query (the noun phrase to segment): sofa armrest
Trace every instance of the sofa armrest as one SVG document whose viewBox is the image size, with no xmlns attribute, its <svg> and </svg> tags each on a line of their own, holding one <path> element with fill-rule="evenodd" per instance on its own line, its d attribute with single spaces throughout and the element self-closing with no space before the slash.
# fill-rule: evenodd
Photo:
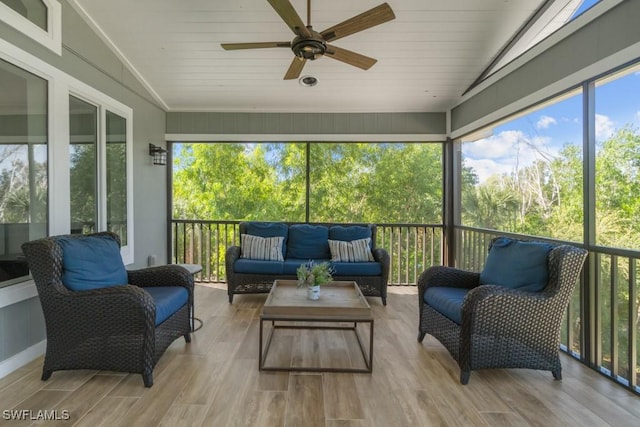
<svg viewBox="0 0 640 427">
<path fill-rule="evenodd" d="M 233 266 L 236 260 L 240 258 L 241 252 L 241 246 L 231 246 L 227 248 L 225 256 L 225 262 L 227 281 L 229 281 L 229 279 L 234 273 Z"/>
<path fill-rule="evenodd" d="M 375 261 L 380 263 L 382 266 L 382 273 L 383 285 L 387 285 L 390 269 L 390 256 L 386 249 L 382 248 L 374 248 L 372 251 L 373 256 Z"/>
</svg>

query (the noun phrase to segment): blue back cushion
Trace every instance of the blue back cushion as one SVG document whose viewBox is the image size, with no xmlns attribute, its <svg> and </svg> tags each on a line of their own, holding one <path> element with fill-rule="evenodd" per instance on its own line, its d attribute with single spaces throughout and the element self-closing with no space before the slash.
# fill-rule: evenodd
<svg viewBox="0 0 640 427">
<path fill-rule="evenodd" d="M 329 234 L 327 226 L 304 224 L 294 224 L 289 227 L 289 235 L 287 247 L 287 258 L 309 259 L 331 259 L 328 241 Z"/>
<path fill-rule="evenodd" d="M 548 256 L 554 245 L 542 242 L 526 242 L 504 237 L 500 237 L 494 241 L 487 257 L 484 268 L 480 275 L 480 284 L 492 284 L 530 292 L 538 292 L 543 290 L 547 283 L 548 277 Z"/>
<path fill-rule="evenodd" d="M 332 240 L 347 241 L 351 241 L 358 240 L 366 238 L 372 238 L 372 233 L 371 228 L 367 226 L 341 226 L 338 225 L 329 227 L 329 239 Z"/>
<path fill-rule="evenodd" d="M 121 257 L 118 243 L 112 238 L 108 236 L 89 236 L 78 238 L 61 238 L 57 240 L 63 251 L 63 263 L 62 282 L 68 288 L 74 291 L 81 291 L 128 284 L 128 276 Z"/>
<path fill-rule="evenodd" d="M 283 237 L 282 251 L 283 257 L 287 256 L 288 225 L 284 223 L 276 222 L 245 222 L 244 225 L 244 234 L 247 234 L 266 238 L 271 237 Z"/>
</svg>

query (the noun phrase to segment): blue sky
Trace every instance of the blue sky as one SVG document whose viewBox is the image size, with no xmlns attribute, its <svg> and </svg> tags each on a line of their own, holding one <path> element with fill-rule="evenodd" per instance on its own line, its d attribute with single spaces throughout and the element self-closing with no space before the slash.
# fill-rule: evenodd
<svg viewBox="0 0 640 427">
<path fill-rule="evenodd" d="M 473 167 L 482 182 L 494 174 L 511 173 L 518 167 L 524 167 L 538 159 L 555 157 L 566 143 L 582 146 L 582 96 L 578 94 L 551 105 L 546 106 L 503 124 L 498 125 L 494 128 L 491 136 L 469 143 L 463 144 L 463 154 L 466 165 Z M 604 82 L 596 86 L 596 141 L 601 142 L 612 136 L 617 130 L 629 125 L 640 132 L 640 66 L 618 78 Z"/>
<path fill-rule="evenodd" d="M 572 17 L 571 19 L 572 19 L 578 16 L 595 4 L 599 2 L 601 0 L 585 0 L 576 11 Z"/>
</svg>

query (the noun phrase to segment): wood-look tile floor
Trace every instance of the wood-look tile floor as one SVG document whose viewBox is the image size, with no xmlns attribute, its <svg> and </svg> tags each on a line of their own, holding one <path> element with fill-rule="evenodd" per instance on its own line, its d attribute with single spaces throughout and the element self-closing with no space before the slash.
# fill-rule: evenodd
<svg viewBox="0 0 640 427">
<path fill-rule="evenodd" d="M 369 298 L 375 317 L 373 374 L 258 372 L 259 313 L 267 295 L 239 295 L 230 306 L 224 285 L 201 285 L 196 286 L 196 316 L 204 321 L 202 328 L 194 333 L 190 345 L 180 339 L 174 342 L 159 362 L 154 372 L 154 387 L 145 389 L 140 375 L 81 370 L 55 372 L 47 382 L 40 381 L 42 357 L 0 380 L 0 425 L 149 426 L 273 426 L 299 427 L 324 426 L 380 426 L 384 427 L 415 426 L 640 426 L 640 398 L 566 356 L 563 357 L 563 381 L 554 381 L 550 373 L 527 370 L 492 370 L 473 372 L 468 386 L 460 385 L 457 365 L 437 341 L 428 336 L 421 345 L 417 340 L 418 305 L 415 287 L 391 287 L 386 308 L 378 298 Z M 357 344 L 342 332 L 316 332 L 292 331 L 275 336 L 269 357 L 296 363 L 306 362 L 352 364 L 359 356 Z M 32 419 L 52 414 L 67 420 L 47 421 Z M 21 419 L 6 420 L 18 412 Z"/>
</svg>

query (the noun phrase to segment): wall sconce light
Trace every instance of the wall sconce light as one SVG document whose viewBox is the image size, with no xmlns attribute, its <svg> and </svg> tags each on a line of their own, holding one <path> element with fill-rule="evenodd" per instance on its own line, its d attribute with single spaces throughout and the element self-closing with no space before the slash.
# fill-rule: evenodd
<svg viewBox="0 0 640 427">
<path fill-rule="evenodd" d="M 167 155 L 167 150 L 161 147 L 153 145 L 154 144 L 149 144 L 149 155 L 152 156 L 154 165 L 166 165 Z"/>
</svg>

